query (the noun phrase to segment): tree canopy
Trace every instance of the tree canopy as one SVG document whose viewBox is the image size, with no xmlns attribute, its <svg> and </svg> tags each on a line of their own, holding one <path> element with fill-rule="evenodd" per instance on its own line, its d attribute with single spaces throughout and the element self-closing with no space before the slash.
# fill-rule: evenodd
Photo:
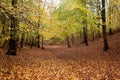
<svg viewBox="0 0 120 80">
<path fill-rule="evenodd" d="M 101 0 L 60 0 L 59 3 L 51 0 L 51 1 L 48 2 L 47 0 L 15 0 L 17 4 L 14 6 L 12 6 L 12 0 L 0 0 L 0 43 L 1 47 L 3 45 L 4 41 L 9 39 L 10 37 L 10 29 L 11 31 L 10 24 L 11 20 L 10 17 L 13 16 L 17 19 L 19 24 L 18 24 L 16 36 L 19 38 L 19 41 L 22 37 L 22 32 L 24 35 L 26 41 L 27 39 L 31 40 L 31 38 L 35 38 L 35 40 L 37 40 L 36 38 L 38 35 L 42 35 L 44 36 L 44 40 L 49 41 L 54 38 L 54 39 L 58 39 L 58 42 L 64 41 L 66 39 L 66 35 L 69 36 L 72 34 L 76 35 L 74 36 L 78 36 L 81 34 L 77 34 L 82 32 L 84 27 L 87 26 L 88 34 L 89 36 L 92 35 L 91 30 L 92 32 L 96 31 L 97 33 L 97 31 L 101 32 L 101 27 L 97 27 L 100 26 L 104 25 L 103 24 L 101 21 L 101 12 L 102 8 L 101 5 Z M 108 5 L 104 8 L 106 8 L 107 22 L 105 23 L 107 26 L 107 30 L 108 32 L 110 28 L 111 29 L 115 30 L 120 28 L 119 25 L 120 15 L 119 17 L 120 12 L 119 5 L 120 5 L 120 1 L 118 0 L 107 0 L 106 4 Z"/>
</svg>

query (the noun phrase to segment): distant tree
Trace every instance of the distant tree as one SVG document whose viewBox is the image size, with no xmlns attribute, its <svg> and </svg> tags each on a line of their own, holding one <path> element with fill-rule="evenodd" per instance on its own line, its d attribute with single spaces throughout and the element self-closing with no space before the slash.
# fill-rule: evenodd
<svg viewBox="0 0 120 80">
<path fill-rule="evenodd" d="M 69 37 L 70 36 L 66 35 L 66 39 L 68 48 L 71 48 Z"/>
<path fill-rule="evenodd" d="M 96 8 L 96 12 L 98 17 L 99 23 L 101 19 L 101 14 L 100 16 L 101 12 L 100 3 L 100 0 L 96 0 L 97 2 Z M 101 34 L 100 36 L 100 30 L 98 30 L 98 36 L 100 39 Z M 100 28 L 100 24 L 97 24 L 97 27 Z"/>
</svg>

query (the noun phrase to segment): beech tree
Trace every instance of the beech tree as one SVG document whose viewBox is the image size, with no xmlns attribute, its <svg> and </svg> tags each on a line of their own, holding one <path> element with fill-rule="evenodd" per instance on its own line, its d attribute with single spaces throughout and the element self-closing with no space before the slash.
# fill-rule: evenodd
<svg viewBox="0 0 120 80">
<path fill-rule="evenodd" d="M 16 16 L 11 15 L 9 16 L 11 20 L 10 27 L 10 35 L 9 44 L 9 48 L 6 54 L 7 55 L 16 55 L 16 39 L 17 41 L 16 36 L 17 32 L 18 22 L 17 18 L 14 17 Z M 12 0 L 12 4 L 14 10 L 15 9 L 17 8 L 17 0 Z M 17 15 L 17 14 L 18 13 L 14 14 Z"/>
<path fill-rule="evenodd" d="M 31 47 L 36 46 L 36 47 L 44 49 L 44 43 L 51 44 L 59 44 L 65 42 L 68 47 L 71 47 L 75 45 L 79 45 L 83 42 L 87 47 L 90 40 L 95 41 L 95 39 L 99 40 L 101 36 L 102 32 L 103 34 L 104 49 L 105 51 L 109 49 L 108 43 L 106 35 L 108 33 L 113 33 L 117 30 L 120 29 L 119 25 L 120 15 L 119 17 L 120 11 L 119 7 L 120 3 L 119 0 L 110 0 L 106 2 L 103 0 L 61 0 L 58 6 L 54 6 L 55 2 L 54 1 L 40 0 L 0 0 L 0 46 L 2 47 L 6 45 L 9 40 L 9 48 L 6 54 L 11 55 L 16 55 L 17 46 L 18 47 L 22 48 L 30 46 Z"/>
<path fill-rule="evenodd" d="M 102 15 L 101 13 L 102 19 L 102 24 L 103 22 L 102 27 L 103 35 L 104 47 L 104 51 L 107 51 L 109 48 L 107 40 L 106 31 L 106 16 L 105 5 L 105 3 L 106 5 L 105 0 L 102 0 Z"/>
</svg>

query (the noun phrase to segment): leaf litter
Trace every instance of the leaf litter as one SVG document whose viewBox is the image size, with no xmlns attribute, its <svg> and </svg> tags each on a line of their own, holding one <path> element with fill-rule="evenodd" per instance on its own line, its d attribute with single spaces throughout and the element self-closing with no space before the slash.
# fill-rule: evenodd
<svg viewBox="0 0 120 80">
<path fill-rule="evenodd" d="M 22 49 L 22 50 L 17 52 L 17 56 L 9 56 L 5 55 L 5 50 L 1 49 L 0 50 L 0 80 L 120 80 L 120 37 L 120 33 L 117 33 L 111 36 L 108 36 L 108 40 L 110 48 L 111 49 L 106 52 L 103 52 L 103 46 L 102 39 L 98 41 L 92 42 L 89 43 L 89 47 L 84 46 L 83 44 L 76 46 L 74 46 L 70 49 L 68 48 L 64 45 L 55 45 L 51 46 L 47 45 L 45 50 L 42 50 L 38 48 L 33 47 L 32 49 Z"/>
</svg>

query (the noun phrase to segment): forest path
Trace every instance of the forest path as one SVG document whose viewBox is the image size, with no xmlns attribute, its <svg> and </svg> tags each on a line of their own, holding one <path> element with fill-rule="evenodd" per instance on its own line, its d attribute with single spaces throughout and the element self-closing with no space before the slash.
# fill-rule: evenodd
<svg viewBox="0 0 120 80">
<path fill-rule="evenodd" d="M 17 52 L 17 56 L 6 56 L 4 50 L 3 52 L 0 48 L 0 80 L 7 80 L 5 79 L 12 80 L 20 80 L 18 79 L 25 80 L 32 80 L 30 79 L 37 80 L 61 80 L 119 80 L 120 78 L 120 37 L 120 33 L 116 33 L 116 34 L 109 36 L 108 35 L 108 40 L 110 48 L 111 49 L 105 52 L 103 50 L 103 44 L 102 39 L 98 40 L 100 41 L 90 42 L 88 47 L 82 44 L 78 46 L 72 46 L 72 48 L 67 48 L 67 46 L 63 45 L 46 45 L 44 50 L 34 47 L 32 49 L 30 48 L 24 48 L 20 51 Z"/>
<path fill-rule="evenodd" d="M 83 59 L 94 60 L 112 60 L 112 59 L 116 60 L 114 59 L 118 60 L 120 56 L 120 33 L 117 33 L 113 35 L 109 35 L 108 37 L 108 41 L 110 50 L 109 50 L 105 52 L 103 50 L 103 41 L 101 38 L 98 42 L 97 40 L 93 42 L 90 42 L 88 47 L 83 44 L 81 44 L 78 46 L 72 46 L 72 48 L 67 48 L 67 46 L 65 45 L 53 45 L 53 46 L 51 45 L 45 46 L 47 50 L 49 50 L 51 53 L 53 55 L 60 59 L 70 59 L 68 58 L 75 59 L 79 56 L 79 60 L 81 57 L 81 59 L 85 58 Z"/>
</svg>

